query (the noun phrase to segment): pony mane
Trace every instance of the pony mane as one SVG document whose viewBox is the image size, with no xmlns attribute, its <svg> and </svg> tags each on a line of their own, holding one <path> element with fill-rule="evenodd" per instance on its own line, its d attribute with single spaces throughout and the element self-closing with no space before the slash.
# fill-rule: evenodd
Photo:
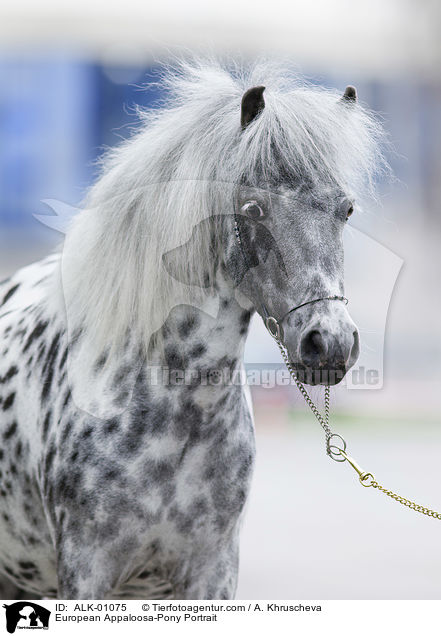
<svg viewBox="0 0 441 636">
<path fill-rule="evenodd" d="M 172 307 L 182 302 L 193 302 L 214 273 L 207 264 L 214 262 L 208 224 L 200 222 L 214 214 L 231 214 L 234 189 L 242 182 L 274 184 L 291 174 L 294 181 L 307 178 L 319 183 L 337 183 L 344 190 L 359 198 L 365 193 L 372 194 L 376 175 L 387 167 L 381 151 L 383 130 L 372 114 L 358 104 L 345 104 L 337 92 L 310 85 L 285 66 L 261 61 L 250 68 L 228 68 L 219 61 L 183 61 L 165 70 L 160 80 L 168 99 L 157 109 L 138 109 L 139 127 L 129 140 L 107 153 L 102 162 L 101 175 L 88 194 L 84 209 L 75 219 L 67 235 L 62 261 L 63 289 L 71 331 L 79 327 L 89 334 L 98 354 L 110 345 L 119 346 L 129 334 L 139 339 L 146 352 L 151 337 L 162 325 Z M 241 99 L 245 91 L 254 85 L 265 85 L 265 108 L 243 132 L 240 123 Z M 182 267 L 191 273 L 195 286 L 185 286 L 168 274 L 163 265 L 163 254 L 189 242 Z M 196 225 L 200 228 L 199 241 L 188 241 Z"/>
</svg>

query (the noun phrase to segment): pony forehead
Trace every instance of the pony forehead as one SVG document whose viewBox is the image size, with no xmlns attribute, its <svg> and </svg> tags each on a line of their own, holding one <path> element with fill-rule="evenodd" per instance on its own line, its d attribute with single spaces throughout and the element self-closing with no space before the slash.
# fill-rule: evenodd
<svg viewBox="0 0 441 636">
<path fill-rule="evenodd" d="M 303 202 L 312 207 L 322 207 L 330 202 L 338 202 L 345 198 L 353 199 L 350 193 L 346 191 L 336 183 L 311 182 L 309 179 L 308 181 L 297 183 L 286 182 L 278 183 L 267 183 L 253 184 L 249 182 L 244 182 L 237 187 L 236 195 L 239 200 L 243 200 L 255 198 L 263 200 L 273 205 L 279 205 L 290 204 L 293 202 Z"/>
<path fill-rule="evenodd" d="M 301 177 L 297 177 L 294 175 L 286 175 L 286 178 L 267 180 L 263 178 L 253 180 L 243 176 L 241 182 L 237 187 L 238 196 L 245 196 L 254 192 L 257 195 L 276 198 L 278 197 L 282 198 L 304 200 L 315 200 L 319 201 L 349 197 L 353 198 L 351 192 L 340 184 L 334 179 L 330 179 L 326 181 L 322 179 L 314 179 L 312 175 L 305 175 Z"/>
</svg>

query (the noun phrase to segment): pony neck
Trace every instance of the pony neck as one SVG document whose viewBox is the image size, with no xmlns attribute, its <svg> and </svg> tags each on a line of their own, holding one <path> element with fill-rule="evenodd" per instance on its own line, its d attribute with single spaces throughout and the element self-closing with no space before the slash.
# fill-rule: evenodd
<svg viewBox="0 0 441 636">
<path fill-rule="evenodd" d="M 232 287 L 222 275 L 217 275 L 214 292 L 207 295 L 206 301 L 196 306 L 184 304 L 174 306 L 162 330 L 162 347 L 163 353 L 158 355 L 168 369 L 207 369 L 215 372 L 227 368 L 232 371 L 242 367 L 244 347 L 252 314 L 252 307 L 243 306 L 237 301 Z"/>
</svg>

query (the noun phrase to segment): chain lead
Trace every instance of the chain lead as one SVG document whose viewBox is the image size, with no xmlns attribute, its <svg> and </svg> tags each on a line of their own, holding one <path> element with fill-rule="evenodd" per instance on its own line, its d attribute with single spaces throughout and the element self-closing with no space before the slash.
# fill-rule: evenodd
<svg viewBox="0 0 441 636">
<path fill-rule="evenodd" d="M 308 405 L 325 432 L 326 446 L 326 453 L 334 460 L 340 462 L 348 462 L 358 474 L 360 483 L 366 487 L 372 487 L 382 492 L 399 503 L 415 511 L 435 519 L 441 520 L 441 513 L 420 505 L 397 494 L 379 484 L 371 473 L 363 471 L 353 458 L 346 453 L 346 441 L 339 435 L 332 432 L 329 425 L 330 403 L 330 389 L 329 385 L 325 385 L 324 404 L 324 418 L 312 400 L 303 384 L 299 381 L 290 363 L 286 349 L 280 339 L 271 334 L 279 347 L 282 357 L 297 387 Z M 331 437 L 339 438 L 343 444 L 343 448 L 331 444 Z"/>
<path fill-rule="evenodd" d="M 274 338 L 279 348 L 285 364 L 289 371 L 291 376 L 300 392 L 313 413 L 325 432 L 326 448 L 326 452 L 331 458 L 332 456 L 330 441 L 333 434 L 329 425 L 329 419 L 330 389 L 329 385 L 326 385 L 325 390 L 325 413 L 324 418 L 317 408 L 303 384 L 299 381 L 289 360 L 287 352 L 283 344 L 278 338 Z"/>
<path fill-rule="evenodd" d="M 436 519 L 441 520 L 441 513 L 430 509 L 405 498 L 382 486 L 376 481 L 374 480 L 368 485 L 374 488 L 379 490 L 399 503 L 415 511 L 425 515 Z"/>
</svg>

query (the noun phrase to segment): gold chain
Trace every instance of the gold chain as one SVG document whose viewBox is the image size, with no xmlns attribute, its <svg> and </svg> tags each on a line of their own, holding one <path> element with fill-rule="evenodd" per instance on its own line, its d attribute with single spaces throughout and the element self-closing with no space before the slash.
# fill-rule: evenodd
<svg viewBox="0 0 441 636">
<path fill-rule="evenodd" d="M 284 361 L 295 383 L 306 402 L 324 430 L 326 439 L 326 451 L 329 456 L 336 461 L 341 462 L 347 461 L 354 469 L 358 473 L 360 483 L 365 487 L 372 487 L 382 492 L 399 503 L 415 511 L 435 519 L 441 520 L 441 513 L 420 505 L 397 494 L 379 484 L 375 479 L 372 473 L 363 471 L 353 458 L 346 453 L 346 442 L 340 435 L 333 433 L 329 425 L 330 399 L 330 392 L 329 385 L 325 385 L 325 397 L 324 401 L 325 409 L 325 416 L 321 415 L 304 386 L 298 379 L 288 357 L 287 351 L 279 338 L 272 334 L 279 348 Z M 343 448 L 330 443 L 333 437 L 340 439 L 343 444 Z"/>
<path fill-rule="evenodd" d="M 381 491 L 387 495 L 401 504 L 408 507 L 413 510 L 420 513 L 431 517 L 436 519 L 441 520 L 441 513 L 435 511 L 418 504 L 401 496 L 397 494 L 392 491 L 385 488 L 379 484 L 374 480 L 370 485 L 375 488 Z"/>
</svg>

